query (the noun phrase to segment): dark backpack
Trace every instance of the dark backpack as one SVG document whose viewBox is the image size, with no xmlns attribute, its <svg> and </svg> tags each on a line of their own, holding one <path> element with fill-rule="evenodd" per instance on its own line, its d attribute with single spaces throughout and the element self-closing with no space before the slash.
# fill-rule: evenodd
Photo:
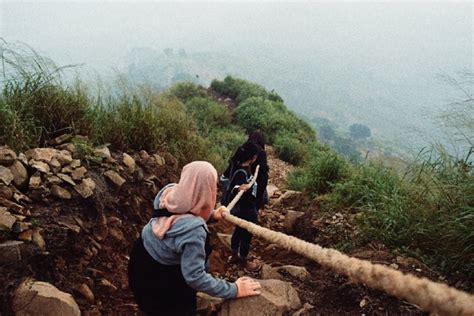
<svg viewBox="0 0 474 316">
<path fill-rule="evenodd" d="M 222 175 L 220 178 L 220 182 L 222 186 L 222 190 L 221 205 L 223 205 L 227 206 L 231 201 L 233 197 L 232 191 L 233 187 L 233 183 L 236 175 L 239 172 L 244 172 L 246 179 L 249 179 L 248 174 L 246 170 L 242 169 L 238 169 L 234 172 L 232 172 L 233 166 L 230 166 L 229 178 Z"/>
</svg>

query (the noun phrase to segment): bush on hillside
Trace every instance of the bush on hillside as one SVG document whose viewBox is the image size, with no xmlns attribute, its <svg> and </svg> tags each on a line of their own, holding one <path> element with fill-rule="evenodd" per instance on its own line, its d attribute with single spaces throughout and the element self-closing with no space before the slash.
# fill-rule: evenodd
<svg viewBox="0 0 474 316">
<path fill-rule="evenodd" d="M 225 128 L 217 128 L 212 130 L 207 137 L 208 141 L 212 145 L 209 151 L 209 160 L 216 168 L 219 172 L 223 172 L 226 168 L 229 160 L 234 153 L 237 147 L 246 141 L 247 137 L 245 131 L 238 128 L 233 127 L 231 128 L 227 127 Z"/>
<path fill-rule="evenodd" d="M 307 163 L 301 168 L 290 173 L 291 183 L 293 185 L 297 184 L 298 187 L 303 187 L 306 192 L 314 194 L 325 194 L 331 192 L 336 185 L 341 182 L 346 180 L 350 175 L 350 166 L 345 160 L 335 153 L 331 151 L 316 151 L 318 152 L 313 152 Z"/>
<path fill-rule="evenodd" d="M 308 154 L 307 147 L 300 142 L 296 137 L 292 137 L 287 135 L 278 135 L 275 140 L 274 145 L 275 150 L 279 158 L 285 161 L 294 165 L 299 165 L 303 163 L 307 158 Z"/>
<path fill-rule="evenodd" d="M 192 99 L 196 97 L 202 97 L 202 98 L 206 97 L 206 93 L 205 89 L 201 86 L 191 82 L 182 82 L 174 85 L 169 89 L 169 93 L 174 96 L 178 98 L 181 102 L 185 104 Z"/>
<path fill-rule="evenodd" d="M 446 273 L 453 274 L 466 275 L 470 278 L 474 277 L 473 253 L 470 245 L 474 244 L 474 235 L 472 231 L 474 224 L 474 174 L 473 167 L 462 159 L 457 159 L 443 153 L 429 151 L 420 156 L 419 160 L 411 165 L 406 175 L 402 178 L 389 169 L 376 165 L 359 165 L 347 180 L 336 185 L 332 197 L 335 208 L 352 207 L 360 213 L 358 223 L 361 238 L 365 241 L 379 240 L 392 247 L 399 248 L 423 259 L 428 263 L 436 266 Z"/>
<path fill-rule="evenodd" d="M 307 143 L 315 140 L 315 132 L 309 125 L 286 108 L 284 104 L 259 97 L 250 97 L 236 109 L 236 116 L 238 124 L 248 131 L 259 130 L 263 132 L 267 137 L 269 143 L 275 142 L 277 134 L 292 135 L 302 143 Z"/>
<path fill-rule="evenodd" d="M 219 127 L 224 127 L 230 125 L 232 119 L 231 114 L 227 108 L 216 102 L 208 98 L 196 97 L 189 100 L 186 104 L 187 111 L 193 116 L 198 125 L 200 131 L 206 134 L 213 129 Z"/>
<path fill-rule="evenodd" d="M 236 100 L 237 103 L 239 104 L 247 99 L 251 97 L 260 97 L 267 98 L 268 94 L 266 90 L 261 86 L 257 84 L 244 80 L 232 77 L 233 76 L 227 76 L 223 81 L 215 80 L 211 81 L 211 88 L 216 91 L 229 97 Z M 272 99 L 277 99 L 276 95 L 272 93 Z"/>
</svg>

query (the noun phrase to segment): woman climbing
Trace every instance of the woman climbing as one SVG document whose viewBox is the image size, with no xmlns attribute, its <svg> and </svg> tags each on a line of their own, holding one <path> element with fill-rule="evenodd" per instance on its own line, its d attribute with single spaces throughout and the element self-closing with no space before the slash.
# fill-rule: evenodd
<svg viewBox="0 0 474 316">
<path fill-rule="evenodd" d="M 211 217 L 217 220 L 222 219 L 222 213 L 227 210 L 223 206 L 214 211 L 217 189 L 217 173 L 214 167 L 207 162 L 197 161 L 189 164 L 184 167 L 178 184 L 172 184 L 167 186 L 160 191 L 155 200 L 155 209 L 154 216 L 141 232 L 141 236 L 135 243 L 131 253 L 128 270 L 129 278 L 129 284 L 139 308 L 148 315 L 196 315 L 196 292 L 200 291 L 216 297 L 227 298 L 243 297 L 260 294 L 260 284 L 248 278 L 240 278 L 233 283 L 213 277 L 205 271 L 207 237 L 208 233 L 206 222 Z"/>
<path fill-rule="evenodd" d="M 259 150 L 258 146 L 252 142 L 247 142 L 239 147 L 231 160 L 230 166 L 224 175 L 231 179 L 226 194 L 230 196 L 226 200 L 230 200 L 241 190 L 245 192 L 235 206 L 231 211 L 232 214 L 238 217 L 257 224 L 258 218 L 258 214 L 259 202 L 257 198 L 258 186 L 256 182 L 251 188 L 249 184 L 252 175 L 251 166 L 256 160 Z M 229 263 L 241 263 L 247 270 L 254 271 L 258 271 L 261 267 L 261 263 L 256 260 L 250 260 L 249 255 L 252 236 L 248 231 L 237 226 L 232 234 L 231 243 L 231 247 L 232 255 L 229 259 Z"/>
<path fill-rule="evenodd" d="M 251 171 L 254 175 L 257 165 L 260 165 L 258 178 L 257 197 L 257 201 L 259 210 L 263 210 L 264 206 L 268 203 L 269 198 L 266 190 L 268 182 L 269 172 L 269 167 L 267 161 L 267 155 L 265 149 L 265 136 L 259 131 L 254 131 L 249 134 L 248 142 L 252 142 L 256 144 L 258 148 L 258 152 L 256 161 L 251 165 Z"/>
</svg>

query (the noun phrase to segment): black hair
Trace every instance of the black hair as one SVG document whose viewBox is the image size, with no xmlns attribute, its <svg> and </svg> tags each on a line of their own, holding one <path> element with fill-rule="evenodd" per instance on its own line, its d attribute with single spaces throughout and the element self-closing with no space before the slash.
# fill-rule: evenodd
<svg viewBox="0 0 474 316">
<path fill-rule="evenodd" d="M 253 156 L 257 155 L 259 150 L 258 146 L 254 143 L 249 141 L 238 147 L 232 159 L 232 162 L 236 164 L 240 164 L 246 161 L 251 159 Z"/>
<path fill-rule="evenodd" d="M 263 149 L 264 149 L 265 145 L 265 138 L 264 134 L 257 130 L 250 133 L 248 138 L 248 142 L 252 142 L 258 145 Z"/>
</svg>

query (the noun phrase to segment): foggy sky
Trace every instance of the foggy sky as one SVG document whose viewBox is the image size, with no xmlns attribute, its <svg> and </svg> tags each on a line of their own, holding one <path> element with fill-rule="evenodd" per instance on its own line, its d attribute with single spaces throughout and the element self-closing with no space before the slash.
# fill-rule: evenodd
<svg viewBox="0 0 474 316">
<path fill-rule="evenodd" d="M 418 104 L 420 109 L 434 103 L 438 106 L 444 102 L 433 82 L 436 75 L 443 72 L 450 73 L 464 69 L 473 69 L 473 6 L 471 2 L 415 3 L 403 2 L 361 3 L 350 2 L 332 3 L 310 2 L 283 3 L 241 2 L 198 3 L 194 1 L 173 3 L 136 1 L 127 3 L 107 2 L 90 2 L 82 3 L 58 2 L 50 3 L 1 1 L 0 6 L 0 36 L 8 41 L 21 41 L 44 53 L 60 64 L 81 63 L 100 69 L 125 66 L 127 53 L 135 47 L 150 47 L 160 51 L 168 47 L 190 51 L 227 52 L 266 63 L 273 63 L 276 71 L 267 76 L 281 76 L 280 82 L 266 80 L 265 75 L 247 78 L 265 84 L 271 82 L 280 94 L 301 112 L 309 113 L 311 95 L 299 96 L 283 90 L 291 81 L 300 80 L 298 84 L 318 87 L 320 102 L 339 102 L 330 98 L 323 99 L 324 93 L 333 94 L 343 85 L 344 89 L 340 94 L 355 98 L 373 93 L 375 98 L 383 92 L 384 98 L 401 99 L 404 105 L 399 108 L 406 116 L 423 115 L 412 108 Z M 302 78 L 293 78 L 295 67 L 308 74 Z M 324 103 L 321 108 L 326 110 L 332 105 Z M 361 97 L 360 102 L 367 102 Z"/>
</svg>

